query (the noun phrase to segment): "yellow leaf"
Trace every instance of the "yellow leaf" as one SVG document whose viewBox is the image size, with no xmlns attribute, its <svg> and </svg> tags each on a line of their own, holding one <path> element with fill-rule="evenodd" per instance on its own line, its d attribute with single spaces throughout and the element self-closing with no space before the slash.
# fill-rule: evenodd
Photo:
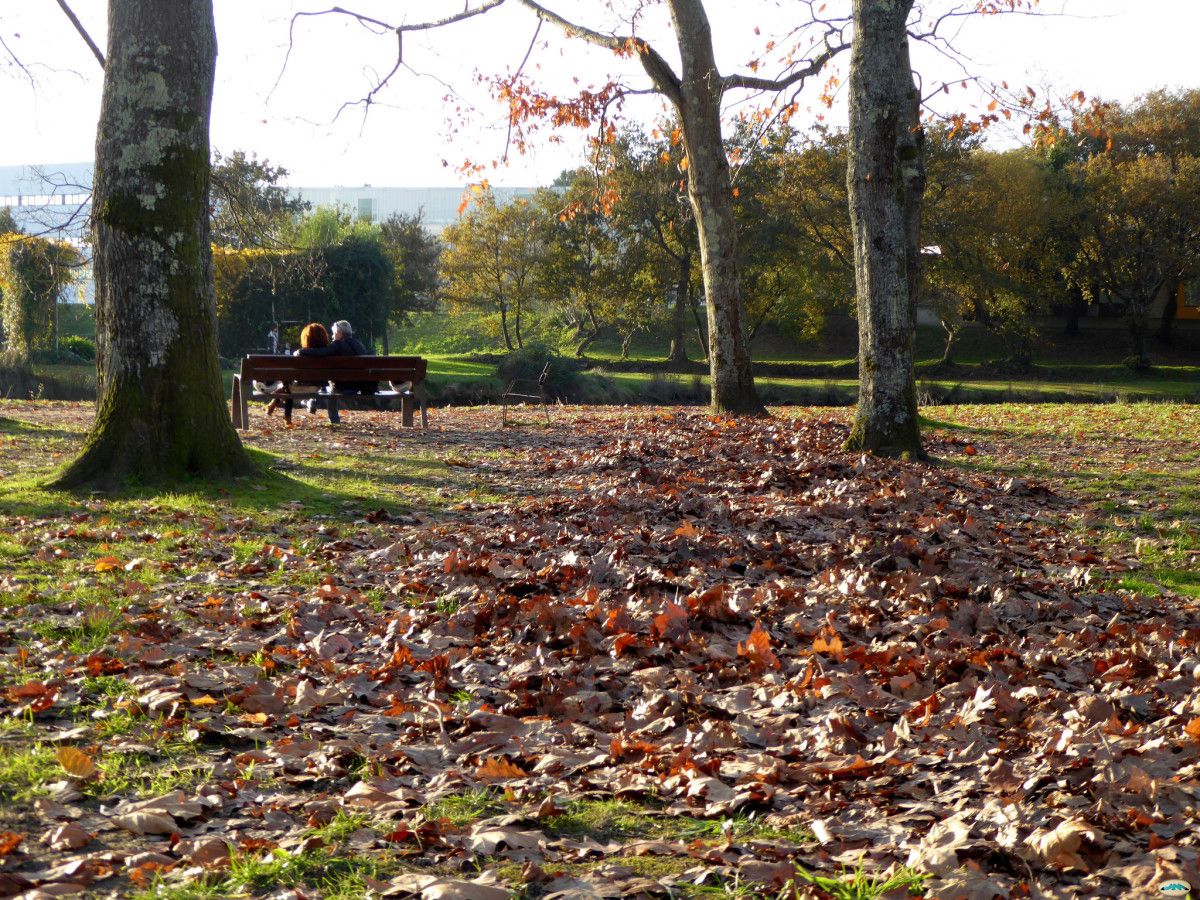
<svg viewBox="0 0 1200 900">
<path fill-rule="evenodd" d="M 216 699 L 208 695 L 204 695 L 199 697 L 191 699 L 190 702 L 193 706 L 207 707 L 217 705 L 221 702 Z"/>
<path fill-rule="evenodd" d="M 95 572 L 104 572 L 120 568 L 124 565 L 123 561 L 114 556 L 103 556 L 95 561 Z"/>
<path fill-rule="evenodd" d="M 97 772 L 97 767 L 91 757 L 74 747 L 65 746 L 57 749 L 56 756 L 57 760 L 67 774 L 75 778 L 86 779 L 93 777 Z"/>
</svg>

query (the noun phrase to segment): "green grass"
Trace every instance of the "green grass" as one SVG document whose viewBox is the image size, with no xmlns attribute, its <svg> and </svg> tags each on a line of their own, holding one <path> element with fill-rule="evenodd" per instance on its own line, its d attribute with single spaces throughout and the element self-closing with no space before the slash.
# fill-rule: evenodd
<svg viewBox="0 0 1200 900">
<path fill-rule="evenodd" d="M 356 900 L 367 895 L 368 888 L 365 878 L 384 879 L 399 870 L 399 864 L 390 859 L 352 855 L 340 855 L 325 848 L 297 854 L 277 849 L 266 855 L 231 853 L 231 866 L 225 874 L 208 880 L 177 884 L 160 878 L 148 889 L 136 895 L 137 900 L 211 900 L 259 896 L 268 891 L 301 886 L 315 889 L 324 900 Z"/>
<path fill-rule="evenodd" d="M 504 806 L 498 794 L 486 788 L 478 788 L 459 794 L 445 796 L 422 808 L 422 812 L 427 818 L 437 820 L 444 819 L 457 827 L 464 827 L 476 821 L 503 812 Z"/>
<path fill-rule="evenodd" d="M 1102 407 L 1005 405 L 975 408 L 942 408 L 927 410 L 926 430 L 951 433 L 982 448 L 978 456 L 957 463 L 967 467 L 1006 475 L 1029 476 L 1051 480 L 1059 491 L 1091 502 L 1096 512 L 1089 520 L 1076 522 L 1076 527 L 1110 556 L 1136 556 L 1141 567 L 1114 580 L 1117 585 L 1136 592 L 1154 594 L 1164 589 L 1200 599 L 1200 453 L 1195 440 L 1200 431 L 1200 407 L 1146 402 Z"/>
<path fill-rule="evenodd" d="M 42 743 L 11 742 L 4 740 L 0 745 L 0 797 L 6 802 L 24 805 L 45 794 L 46 785 L 65 776 L 56 758 L 54 749 Z"/>
</svg>

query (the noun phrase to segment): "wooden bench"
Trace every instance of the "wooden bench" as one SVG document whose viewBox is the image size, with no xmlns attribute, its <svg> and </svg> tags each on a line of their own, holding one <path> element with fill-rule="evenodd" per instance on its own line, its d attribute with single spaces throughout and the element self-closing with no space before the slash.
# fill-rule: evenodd
<svg viewBox="0 0 1200 900">
<path fill-rule="evenodd" d="M 414 407 L 419 405 L 422 427 L 427 427 L 426 392 L 424 385 L 427 369 L 427 359 L 413 356 L 332 356 L 322 357 L 275 355 L 248 355 L 243 358 L 240 373 L 233 375 L 231 415 L 234 426 L 240 429 L 248 428 L 248 406 L 250 400 L 293 399 L 298 402 L 310 398 L 337 398 L 337 402 L 357 408 L 386 409 L 396 399 L 400 399 L 403 426 L 413 426 Z M 255 389 L 254 381 L 269 385 L 280 381 L 287 387 L 294 383 L 361 382 L 378 382 L 381 389 L 372 394 L 329 392 L 323 387 L 320 393 L 307 392 L 261 391 Z"/>
</svg>

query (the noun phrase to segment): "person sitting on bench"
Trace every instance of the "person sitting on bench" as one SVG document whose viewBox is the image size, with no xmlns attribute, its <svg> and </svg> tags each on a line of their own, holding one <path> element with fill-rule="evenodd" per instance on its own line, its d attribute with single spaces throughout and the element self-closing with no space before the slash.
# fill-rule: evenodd
<svg viewBox="0 0 1200 900">
<path fill-rule="evenodd" d="M 299 349 L 295 355 L 304 356 L 355 356 L 368 355 L 365 346 L 353 336 L 353 328 L 347 320 L 339 320 L 332 325 L 333 341 L 326 346 Z M 377 382 L 340 382 L 333 385 L 334 391 L 339 394 L 374 394 L 377 389 Z M 326 396 L 308 401 L 310 411 L 314 411 L 319 402 L 327 402 L 330 423 L 336 423 L 340 421 L 337 396 Z"/>
<path fill-rule="evenodd" d="M 322 324 L 313 322 L 305 326 L 301 333 L 301 348 L 326 348 L 330 343 L 328 333 Z M 282 401 L 286 423 L 291 425 L 294 401 L 290 396 Z M 292 386 L 277 383 L 269 387 L 271 392 L 283 391 L 290 394 Z M 273 398 L 268 405 L 266 413 L 269 417 L 280 404 L 279 398 Z M 296 382 L 297 387 L 301 385 L 317 388 L 322 387 L 323 383 L 310 382 L 306 383 Z M 296 355 L 301 351 L 297 350 Z"/>
</svg>

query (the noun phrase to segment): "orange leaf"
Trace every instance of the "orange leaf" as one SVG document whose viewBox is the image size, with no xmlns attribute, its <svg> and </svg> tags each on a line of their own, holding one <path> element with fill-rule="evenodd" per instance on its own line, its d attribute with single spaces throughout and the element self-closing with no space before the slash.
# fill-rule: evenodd
<svg viewBox="0 0 1200 900">
<path fill-rule="evenodd" d="M 1184 730 L 1186 734 L 1197 740 L 1200 740 L 1200 717 L 1192 719 L 1185 727 Z"/>
<path fill-rule="evenodd" d="M 5 856 L 17 849 L 19 845 L 23 840 L 23 836 L 13 832 L 5 831 L 0 833 L 0 857 Z"/>
<path fill-rule="evenodd" d="M 665 611 L 653 618 L 652 626 L 655 633 L 665 639 L 672 639 L 682 635 L 688 629 L 688 617 L 684 608 L 672 602 L 668 602 Z"/>
<path fill-rule="evenodd" d="M 840 636 L 835 633 L 829 637 L 821 636 L 816 637 L 813 642 L 813 650 L 817 653 L 825 653 L 840 658 L 844 655 L 843 650 L 843 643 Z"/>
<path fill-rule="evenodd" d="M 759 671 L 766 669 L 779 669 L 781 664 L 778 658 L 771 649 L 769 635 L 761 626 L 761 622 L 757 620 L 746 642 L 739 642 L 737 649 L 737 655 L 747 657 L 750 661 L 752 669 Z"/>
<path fill-rule="evenodd" d="M 485 780 L 508 780 L 528 777 L 526 772 L 508 760 L 500 757 L 486 758 L 476 771 L 476 777 Z"/>
<path fill-rule="evenodd" d="M 700 536 L 700 532 L 690 521 L 686 521 L 673 532 L 673 535 L 688 538 L 694 538 Z"/>
<path fill-rule="evenodd" d="M 57 760 L 66 773 L 74 778 L 89 779 L 97 773 L 97 767 L 91 757 L 74 747 L 65 746 L 58 749 L 55 755 Z"/>
<path fill-rule="evenodd" d="M 977 451 L 973 444 L 967 444 L 964 449 L 965 455 L 972 456 L 976 455 Z"/>
</svg>

